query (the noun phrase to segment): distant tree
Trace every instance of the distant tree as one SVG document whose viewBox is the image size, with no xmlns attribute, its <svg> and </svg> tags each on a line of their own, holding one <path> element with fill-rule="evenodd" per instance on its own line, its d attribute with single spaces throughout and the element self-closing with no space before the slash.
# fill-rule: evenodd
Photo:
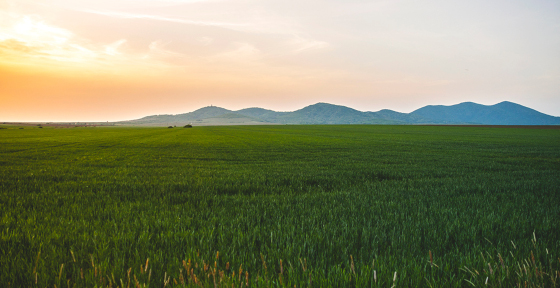
<svg viewBox="0 0 560 288">
<path fill-rule="evenodd" d="M 173 128 L 173 126 L 168 126 L 168 128 Z"/>
<path fill-rule="evenodd" d="M 192 125 L 190 124 L 188 124 L 183 127 L 184 128 L 192 128 Z"/>
</svg>

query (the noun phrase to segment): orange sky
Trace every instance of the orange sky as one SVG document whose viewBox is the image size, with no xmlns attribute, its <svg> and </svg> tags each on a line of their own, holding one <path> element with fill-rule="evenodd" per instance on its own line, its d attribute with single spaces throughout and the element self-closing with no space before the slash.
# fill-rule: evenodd
<svg viewBox="0 0 560 288">
<path fill-rule="evenodd" d="M 96 1 L 74 0 L 0 0 L 0 121 L 110 121 L 132 119 L 154 114 L 174 114 L 188 112 L 211 104 L 232 110 L 256 106 L 279 111 L 291 111 L 318 102 L 344 105 L 363 111 L 375 111 L 386 108 L 406 113 L 431 103 L 448 105 L 468 101 L 493 105 L 506 99 L 560 117 L 560 4 L 555 1 L 473 1 L 466 2 L 430 1 L 420 4 L 412 0 L 394 1 L 335 1 L 169 0 L 104 0 Z"/>
</svg>

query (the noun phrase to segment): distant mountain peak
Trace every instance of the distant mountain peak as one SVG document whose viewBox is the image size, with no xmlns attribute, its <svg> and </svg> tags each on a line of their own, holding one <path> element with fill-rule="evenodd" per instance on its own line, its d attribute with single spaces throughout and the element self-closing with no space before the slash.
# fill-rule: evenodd
<svg viewBox="0 0 560 288">
<path fill-rule="evenodd" d="M 496 104 L 492 105 L 493 106 L 508 106 L 523 107 L 528 109 L 532 109 L 527 107 L 526 107 L 522 105 L 512 102 L 508 101 L 504 101 L 500 102 Z"/>
<path fill-rule="evenodd" d="M 231 111 L 232 110 L 230 110 L 216 106 L 207 106 L 200 108 L 192 112 L 200 111 L 209 110 Z"/>
</svg>

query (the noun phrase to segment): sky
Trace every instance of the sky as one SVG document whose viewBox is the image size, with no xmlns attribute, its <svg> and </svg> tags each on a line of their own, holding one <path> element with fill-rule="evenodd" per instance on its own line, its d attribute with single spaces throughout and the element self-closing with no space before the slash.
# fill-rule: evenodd
<svg viewBox="0 0 560 288">
<path fill-rule="evenodd" d="M 211 105 L 233 110 L 258 107 L 280 111 L 293 111 L 318 102 L 343 105 L 362 111 L 394 110 L 407 113 L 426 105 L 451 105 L 469 101 L 487 105 L 511 101 L 553 116 L 560 116 L 560 0 L 470 0 L 466 1 L 430 0 L 421 1 L 409 0 L 378 1 L 374 0 L 73 0 L 0 0 L 0 121 L 112 121 L 136 119 L 147 115 L 184 113 Z"/>
</svg>

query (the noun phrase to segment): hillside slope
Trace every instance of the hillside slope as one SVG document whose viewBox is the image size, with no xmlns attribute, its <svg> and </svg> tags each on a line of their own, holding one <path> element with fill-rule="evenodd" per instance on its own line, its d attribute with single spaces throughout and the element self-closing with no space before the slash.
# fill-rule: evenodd
<svg viewBox="0 0 560 288">
<path fill-rule="evenodd" d="M 497 104 L 488 106 L 470 102 L 466 102 L 454 105 L 448 106 L 439 105 L 435 106 L 430 105 L 416 110 L 409 114 L 431 120 L 435 123 L 445 124 L 456 123 L 473 124 L 496 125 L 560 125 L 560 117 L 551 116 L 512 102 L 505 101 Z"/>
<path fill-rule="evenodd" d="M 505 101 L 494 105 L 483 105 L 471 102 L 466 102 L 450 106 L 436 105 L 429 105 L 416 110 L 410 113 L 402 113 L 386 109 L 375 112 L 364 112 L 344 106 L 325 103 L 317 103 L 292 112 L 278 112 L 256 107 L 243 109 L 235 111 L 213 106 L 204 107 L 192 112 L 173 115 L 155 115 L 129 121 L 118 122 L 118 124 L 131 125 L 182 125 L 190 123 L 205 125 L 244 125 L 267 124 L 472 124 L 495 125 L 560 125 L 560 117 L 551 116 L 512 102 Z"/>
</svg>

